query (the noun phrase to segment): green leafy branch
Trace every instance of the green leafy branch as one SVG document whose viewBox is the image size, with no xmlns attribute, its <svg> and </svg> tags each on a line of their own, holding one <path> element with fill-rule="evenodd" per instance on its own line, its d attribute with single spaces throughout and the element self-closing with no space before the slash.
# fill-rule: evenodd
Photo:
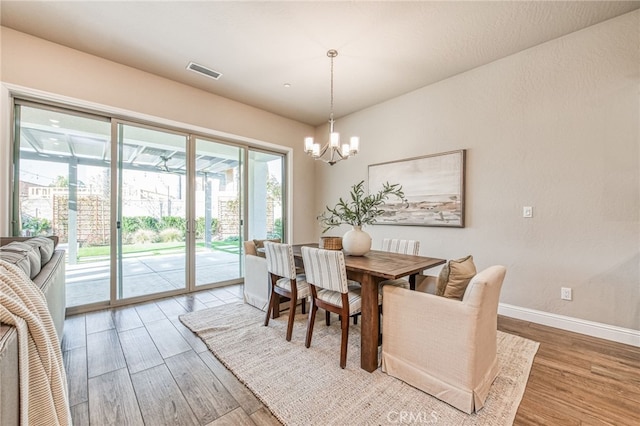
<svg viewBox="0 0 640 426">
<path fill-rule="evenodd" d="M 375 223 L 378 217 L 386 212 L 381 208 L 391 196 L 395 196 L 401 200 L 403 204 L 409 204 L 404 196 L 401 185 L 385 183 L 382 189 L 376 193 L 365 196 L 364 185 L 364 180 L 351 187 L 350 196 L 347 200 L 340 198 L 336 206 L 332 208 L 326 205 L 326 210 L 322 215 L 318 216 L 318 220 L 324 225 L 323 233 L 332 228 L 345 224 L 356 226 L 370 225 Z"/>
</svg>

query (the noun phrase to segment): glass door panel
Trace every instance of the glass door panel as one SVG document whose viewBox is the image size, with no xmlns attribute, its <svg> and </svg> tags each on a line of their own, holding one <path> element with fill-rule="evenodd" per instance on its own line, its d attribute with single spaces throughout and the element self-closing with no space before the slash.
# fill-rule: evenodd
<svg viewBox="0 0 640 426">
<path fill-rule="evenodd" d="M 59 237 L 59 247 L 66 249 L 66 306 L 71 307 L 109 301 L 110 291 L 110 210 L 111 206 L 110 187 L 111 178 L 110 169 L 110 122 L 106 119 L 49 108 L 18 103 L 15 108 L 16 122 L 16 147 L 15 176 L 14 225 L 13 234 L 22 236 L 55 235 Z"/>
<path fill-rule="evenodd" d="M 285 242 L 283 221 L 284 217 L 284 177 L 284 155 L 254 150 L 250 150 L 248 156 L 248 230 L 248 239 L 273 239 L 278 238 Z"/>
<path fill-rule="evenodd" d="M 169 291 L 186 289 L 187 277 L 187 219 L 186 156 L 187 136 L 133 125 L 118 124 L 118 213 L 117 266 L 118 274 L 116 299 L 146 296 Z"/>
<path fill-rule="evenodd" d="M 241 171 L 243 149 L 238 147 L 197 138 L 195 145 L 195 238 L 195 287 L 199 286 L 236 280 L 242 278 L 241 265 L 241 250 L 243 230 L 242 222 Z"/>
</svg>

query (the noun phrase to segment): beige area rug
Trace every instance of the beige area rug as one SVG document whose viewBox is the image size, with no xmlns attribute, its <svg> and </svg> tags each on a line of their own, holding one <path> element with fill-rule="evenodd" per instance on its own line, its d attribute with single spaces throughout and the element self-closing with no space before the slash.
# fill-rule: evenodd
<svg viewBox="0 0 640 426">
<path fill-rule="evenodd" d="M 267 328 L 263 326 L 265 312 L 245 304 L 233 304 L 197 311 L 181 316 L 180 320 L 203 340 L 216 357 L 239 378 L 272 412 L 284 425 L 376 425 L 395 424 L 486 425 L 507 425 L 512 424 L 525 389 L 533 360 L 539 344 L 533 341 L 498 331 L 498 354 L 501 371 L 492 387 L 484 408 L 478 413 L 469 415 L 384 373 L 379 369 L 370 374 L 359 368 L 360 342 L 359 325 L 350 327 L 347 365 L 345 370 L 339 368 L 340 334 L 339 321 L 333 320 L 329 328 L 324 323 L 324 315 L 319 311 L 311 347 L 307 349 L 304 345 L 307 315 L 297 314 L 291 343 L 285 340 L 287 313 L 272 321 Z"/>
</svg>

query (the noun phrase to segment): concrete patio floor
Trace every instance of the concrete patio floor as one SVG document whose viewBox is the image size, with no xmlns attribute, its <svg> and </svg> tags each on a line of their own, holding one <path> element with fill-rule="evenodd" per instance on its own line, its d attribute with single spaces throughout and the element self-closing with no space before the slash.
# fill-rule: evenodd
<svg viewBox="0 0 640 426">
<path fill-rule="evenodd" d="M 122 263 L 123 284 L 122 289 L 122 298 L 129 298 L 185 288 L 186 272 L 186 254 L 168 254 L 166 255 L 153 255 L 123 258 Z M 110 265 L 108 260 L 102 260 L 94 262 L 66 265 L 66 298 L 67 308 L 109 300 Z M 205 251 L 196 253 L 196 286 L 236 279 L 242 276 L 240 269 L 240 259 L 238 255 L 220 251 Z"/>
</svg>

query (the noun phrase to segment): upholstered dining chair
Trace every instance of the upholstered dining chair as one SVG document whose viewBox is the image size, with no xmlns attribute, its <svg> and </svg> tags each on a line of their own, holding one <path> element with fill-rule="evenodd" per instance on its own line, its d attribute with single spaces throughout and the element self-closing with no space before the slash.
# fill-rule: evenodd
<svg viewBox="0 0 640 426">
<path fill-rule="evenodd" d="M 404 254 L 415 255 L 419 254 L 420 241 L 415 240 L 397 239 L 392 239 L 384 238 L 382 245 L 382 251 Z M 384 285 L 393 285 L 408 289 L 410 287 L 409 278 L 407 277 L 393 280 L 382 281 L 378 286 L 381 293 Z"/>
<path fill-rule="evenodd" d="M 340 367 L 344 369 L 346 364 L 349 322 L 350 316 L 360 313 L 361 309 L 361 288 L 358 282 L 347 279 L 344 255 L 342 251 L 321 249 L 304 246 L 301 249 L 307 281 L 311 289 L 311 305 L 308 319 L 307 332 L 305 343 L 306 347 L 310 348 L 317 310 L 321 308 L 328 312 L 339 314 L 342 332 L 341 336 Z"/>
<path fill-rule="evenodd" d="M 286 336 L 287 341 L 291 340 L 296 308 L 298 300 L 301 300 L 301 309 L 303 314 L 305 314 L 306 300 L 310 295 L 310 288 L 307 282 L 304 274 L 297 274 L 293 253 L 292 246 L 288 244 L 269 242 L 265 242 L 264 245 L 267 264 L 267 269 L 270 278 L 271 288 L 267 312 L 264 325 L 268 327 L 270 316 L 275 312 L 279 312 L 279 306 L 280 296 L 284 296 L 290 300 L 289 315 Z"/>
<path fill-rule="evenodd" d="M 395 286 L 385 286 L 383 290 L 383 306 L 384 312 L 381 370 L 467 413 L 471 413 L 482 408 L 493 382 L 497 376 L 499 369 L 497 358 L 497 311 L 500 293 L 506 271 L 504 266 L 492 266 L 475 275 L 471 280 L 461 301 L 431 294 L 413 291 Z"/>
</svg>

